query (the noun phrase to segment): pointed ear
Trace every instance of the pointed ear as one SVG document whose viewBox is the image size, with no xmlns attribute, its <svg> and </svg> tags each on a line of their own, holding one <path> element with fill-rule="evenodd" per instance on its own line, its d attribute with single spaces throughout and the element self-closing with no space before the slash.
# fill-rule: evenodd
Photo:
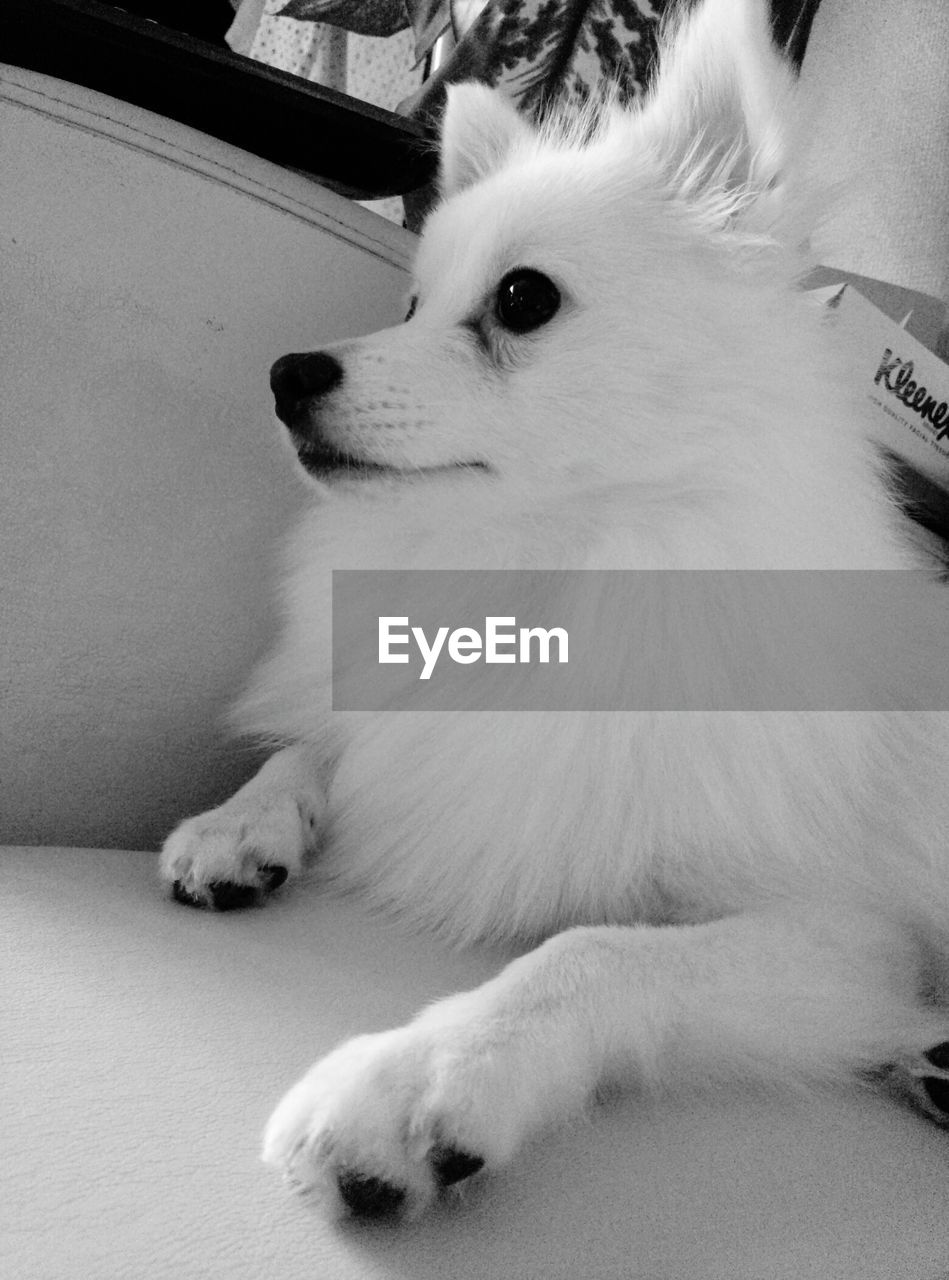
<svg viewBox="0 0 949 1280">
<path fill-rule="evenodd" d="M 641 114 L 641 125 L 685 193 L 715 196 L 723 209 L 741 209 L 744 220 L 751 220 L 758 199 L 767 203 L 783 175 L 788 151 L 788 113 L 795 85 L 794 73 L 773 45 L 767 0 L 701 0 L 696 8 L 667 28 L 661 45 L 658 76 Z"/>
<path fill-rule="evenodd" d="M 441 131 L 440 189 L 443 196 L 449 196 L 497 170 L 517 144 L 530 138 L 533 132 L 507 98 L 499 91 L 477 83 L 466 83 L 448 87 Z"/>
</svg>

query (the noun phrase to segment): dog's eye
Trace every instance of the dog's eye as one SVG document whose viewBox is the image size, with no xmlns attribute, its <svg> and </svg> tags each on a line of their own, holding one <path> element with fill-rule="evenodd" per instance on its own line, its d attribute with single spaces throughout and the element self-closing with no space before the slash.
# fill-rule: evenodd
<svg viewBox="0 0 949 1280">
<path fill-rule="evenodd" d="M 499 284 L 495 300 L 495 312 L 497 320 L 507 329 L 516 333 L 527 333 L 547 323 L 559 309 L 561 297 L 556 285 L 543 273 L 527 268 L 518 268 L 508 273 Z"/>
<path fill-rule="evenodd" d="M 405 318 L 405 323 L 412 319 L 416 311 L 418 302 L 418 296 L 416 295 L 411 298 Z"/>
</svg>

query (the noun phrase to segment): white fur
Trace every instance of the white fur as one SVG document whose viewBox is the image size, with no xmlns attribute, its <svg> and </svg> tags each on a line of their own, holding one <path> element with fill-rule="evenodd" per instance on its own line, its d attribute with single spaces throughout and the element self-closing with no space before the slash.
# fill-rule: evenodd
<svg viewBox="0 0 949 1280">
<path fill-rule="evenodd" d="M 500 97 L 474 85 L 452 90 L 443 134 L 445 199 L 426 225 L 417 260 L 418 310 L 409 324 L 332 347 L 345 379 L 319 407 L 321 429 L 350 453 L 420 474 L 321 487 L 289 550 L 285 631 L 237 710 L 240 727 L 295 746 L 270 760 L 266 805 L 282 785 L 314 809 L 326 784 L 325 875 L 453 938 L 550 939 L 482 988 L 434 1006 L 407 1028 L 343 1046 L 290 1091 L 267 1129 L 265 1157 L 337 1203 L 336 1174 L 356 1171 L 404 1189 L 409 1210 L 425 1207 L 437 1190 L 429 1155 L 444 1143 L 483 1155 L 489 1168 L 511 1158 L 530 1131 L 574 1107 L 608 1074 L 655 1086 L 666 1079 L 825 1078 L 918 1056 L 949 1033 L 949 1021 L 930 997 L 945 977 L 949 747 L 946 718 L 934 713 L 331 714 L 328 596 L 331 568 L 906 568 L 918 564 L 865 442 L 861 410 L 838 381 L 828 328 L 794 284 L 806 268 L 807 194 L 796 188 L 791 78 L 770 48 L 762 4 L 712 0 L 675 30 L 657 87 L 642 109 L 529 128 Z M 273 862 L 254 786 L 166 846 L 165 876 L 220 877 L 228 840 L 235 879 L 253 878 L 247 848 Z M 564 305 L 547 327 L 518 338 L 491 323 L 491 296 L 503 274 L 518 265 L 540 269 L 560 285 Z M 943 587 L 909 591 L 898 623 L 938 665 L 949 616 Z M 297 871 L 305 841 L 286 864 Z"/>
</svg>

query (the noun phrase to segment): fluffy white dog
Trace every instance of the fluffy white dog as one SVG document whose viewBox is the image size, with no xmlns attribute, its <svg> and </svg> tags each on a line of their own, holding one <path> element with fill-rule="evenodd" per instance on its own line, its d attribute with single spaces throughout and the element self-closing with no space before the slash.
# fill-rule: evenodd
<svg viewBox="0 0 949 1280">
<path fill-rule="evenodd" d="M 656 85 L 640 109 L 589 111 L 532 128 L 491 90 L 467 85 L 451 91 L 442 137 L 442 197 L 418 246 L 415 314 L 401 327 L 277 362 L 271 375 L 279 413 L 314 484 L 314 505 L 291 544 L 283 635 L 238 708 L 238 724 L 280 747 L 256 777 L 223 806 L 181 824 L 164 846 L 162 873 L 182 901 L 223 908 L 251 901 L 298 873 L 317 847 L 326 876 L 459 941 L 506 938 L 539 943 L 484 986 L 436 1003 L 406 1027 L 349 1041 L 315 1066 L 280 1102 L 267 1128 L 263 1154 L 293 1181 L 360 1215 L 418 1213 L 446 1186 L 510 1161 L 533 1131 L 578 1108 L 605 1079 L 656 1089 L 668 1081 L 835 1080 L 898 1063 L 932 1104 L 947 1073 L 949 1017 L 941 1006 L 949 947 L 949 736 L 944 715 L 920 712 L 331 713 L 330 570 L 343 568 L 612 569 L 905 569 L 918 566 L 863 431 L 862 412 L 839 383 L 827 325 L 799 289 L 811 212 L 795 170 L 793 79 L 772 47 L 762 4 L 712 0 L 670 29 Z M 942 664 L 949 619 L 945 589 L 911 574 L 898 621 L 927 663 Z M 714 660 L 728 666 L 733 651 L 726 630 Z"/>
</svg>

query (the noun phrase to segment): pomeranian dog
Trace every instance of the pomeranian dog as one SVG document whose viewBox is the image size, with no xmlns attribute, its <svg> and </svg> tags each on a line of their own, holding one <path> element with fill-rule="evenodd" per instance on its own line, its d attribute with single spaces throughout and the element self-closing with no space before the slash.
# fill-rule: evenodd
<svg viewBox="0 0 949 1280">
<path fill-rule="evenodd" d="M 451 90 L 441 136 L 441 197 L 419 240 L 413 314 L 398 328 L 276 361 L 271 375 L 278 413 L 313 484 L 314 505 L 290 544 L 282 636 L 239 702 L 236 723 L 277 747 L 257 776 L 219 808 L 183 822 L 164 845 L 161 874 L 182 902 L 221 908 L 246 905 L 298 874 L 317 849 L 326 877 L 459 942 L 506 939 L 533 946 L 484 986 L 437 1002 L 405 1027 L 348 1041 L 320 1062 L 282 1099 L 266 1129 L 263 1155 L 295 1184 L 356 1215 L 416 1215 L 446 1187 L 506 1164 L 538 1129 L 576 1110 L 608 1079 L 647 1089 L 747 1081 L 834 1082 L 893 1068 L 934 1114 L 949 1074 L 949 1018 L 943 1006 L 949 954 L 949 737 L 945 716 L 932 711 L 333 712 L 329 630 L 332 569 L 920 569 L 920 562 L 865 431 L 864 414 L 839 377 L 831 326 L 800 288 L 813 205 L 798 173 L 793 77 L 772 45 L 763 2 L 711 0 L 667 26 L 656 84 L 640 105 L 555 113 L 535 129 L 497 93 L 473 84 Z M 897 624 L 941 665 L 949 599 L 934 577 L 912 573 Z"/>
</svg>

